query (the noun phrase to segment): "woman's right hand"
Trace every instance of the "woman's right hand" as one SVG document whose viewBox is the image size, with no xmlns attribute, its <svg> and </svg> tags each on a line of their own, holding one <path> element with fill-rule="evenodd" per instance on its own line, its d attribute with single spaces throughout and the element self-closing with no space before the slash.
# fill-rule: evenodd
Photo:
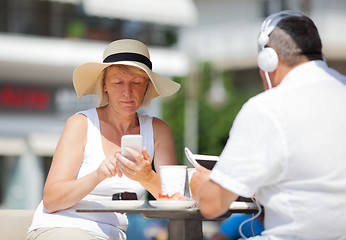
<svg viewBox="0 0 346 240">
<path fill-rule="evenodd" d="M 96 175 L 100 182 L 107 178 L 108 178 L 115 176 L 118 172 L 118 174 L 122 174 L 121 173 L 116 165 L 116 160 L 115 156 L 109 156 L 105 159 L 103 160 L 96 172 Z"/>
</svg>

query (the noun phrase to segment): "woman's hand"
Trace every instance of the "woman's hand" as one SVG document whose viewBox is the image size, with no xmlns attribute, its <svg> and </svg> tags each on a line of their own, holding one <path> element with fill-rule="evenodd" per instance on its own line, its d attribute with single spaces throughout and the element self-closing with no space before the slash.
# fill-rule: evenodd
<svg viewBox="0 0 346 240">
<path fill-rule="evenodd" d="M 120 176 L 121 174 L 117 168 L 115 156 L 108 156 L 107 158 L 103 160 L 96 172 L 96 175 L 100 182 L 107 178 L 115 176 L 118 173 Z"/>
<path fill-rule="evenodd" d="M 193 174 L 189 185 L 191 189 L 192 197 L 194 199 L 196 199 L 198 191 L 198 190 L 202 184 L 209 180 L 209 175 L 211 171 L 204 167 L 198 164 L 198 165 L 195 166 L 196 170 L 197 171 Z"/>
<path fill-rule="evenodd" d="M 154 173 L 152 169 L 150 156 L 145 148 L 142 149 L 142 154 L 131 148 L 127 147 L 126 150 L 129 153 L 134 157 L 135 161 L 132 161 L 123 156 L 119 153 L 116 153 L 116 165 L 118 169 L 120 178 L 123 174 L 129 178 L 135 181 L 137 181 L 141 183 L 150 181 L 153 176 Z"/>
</svg>

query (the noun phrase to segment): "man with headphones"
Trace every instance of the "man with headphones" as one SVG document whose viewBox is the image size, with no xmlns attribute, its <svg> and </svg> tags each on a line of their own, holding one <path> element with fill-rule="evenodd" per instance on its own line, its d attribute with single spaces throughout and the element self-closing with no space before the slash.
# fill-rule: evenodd
<svg viewBox="0 0 346 240">
<path fill-rule="evenodd" d="M 234 121 L 228 140 L 218 162 L 210 174 L 202 167 L 197 167 L 197 172 L 192 176 L 190 187 L 203 215 L 210 219 L 216 217 L 227 211 L 230 205 L 238 196 L 251 197 L 255 194 L 257 199 L 265 209 L 264 230 L 261 235 L 250 239 L 312 239 L 317 240 L 342 239 L 346 238 L 346 77 L 328 67 L 322 54 L 322 45 L 316 26 L 309 17 L 302 13 L 294 11 L 282 11 L 268 17 L 263 23 L 258 40 L 259 47 L 258 64 L 266 91 L 252 98 L 244 105 Z"/>
</svg>

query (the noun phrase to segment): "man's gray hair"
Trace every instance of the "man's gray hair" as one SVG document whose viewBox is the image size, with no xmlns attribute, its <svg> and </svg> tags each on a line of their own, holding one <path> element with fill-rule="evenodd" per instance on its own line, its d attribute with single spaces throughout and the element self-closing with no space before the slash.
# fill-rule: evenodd
<svg viewBox="0 0 346 240">
<path fill-rule="evenodd" d="M 315 25 L 312 20 L 305 16 L 291 16 L 283 19 L 279 22 L 270 35 L 269 40 L 267 46 L 274 48 L 277 52 L 281 60 L 290 66 L 293 66 L 300 62 L 305 57 L 309 60 L 323 60 L 322 49 L 322 45 L 320 37 L 317 29 Z"/>
</svg>

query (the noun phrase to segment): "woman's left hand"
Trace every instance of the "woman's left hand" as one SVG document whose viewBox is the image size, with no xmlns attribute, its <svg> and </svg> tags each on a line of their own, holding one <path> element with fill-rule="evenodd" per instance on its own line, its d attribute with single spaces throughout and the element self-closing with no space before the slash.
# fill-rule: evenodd
<svg viewBox="0 0 346 240">
<path fill-rule="evenodd" d="M 124 175 L 133 180 L 140 182 L 145 182 L 149 181 L 152 176 L 153 172 L 151 164 L 151 160 L 150 156 L 145 148 L 142 149 L 142 154 L 141 154 L 137 151 L 131 148 L 127 147 L 126 151 L 132 155 L 136 161 L 132 161 L 118 153 L 116 153 L 117 167 L 119 168 L 120 172 L 118 173 L 120 178 L 121 177 L 123 173 Z"/>
</svg>

